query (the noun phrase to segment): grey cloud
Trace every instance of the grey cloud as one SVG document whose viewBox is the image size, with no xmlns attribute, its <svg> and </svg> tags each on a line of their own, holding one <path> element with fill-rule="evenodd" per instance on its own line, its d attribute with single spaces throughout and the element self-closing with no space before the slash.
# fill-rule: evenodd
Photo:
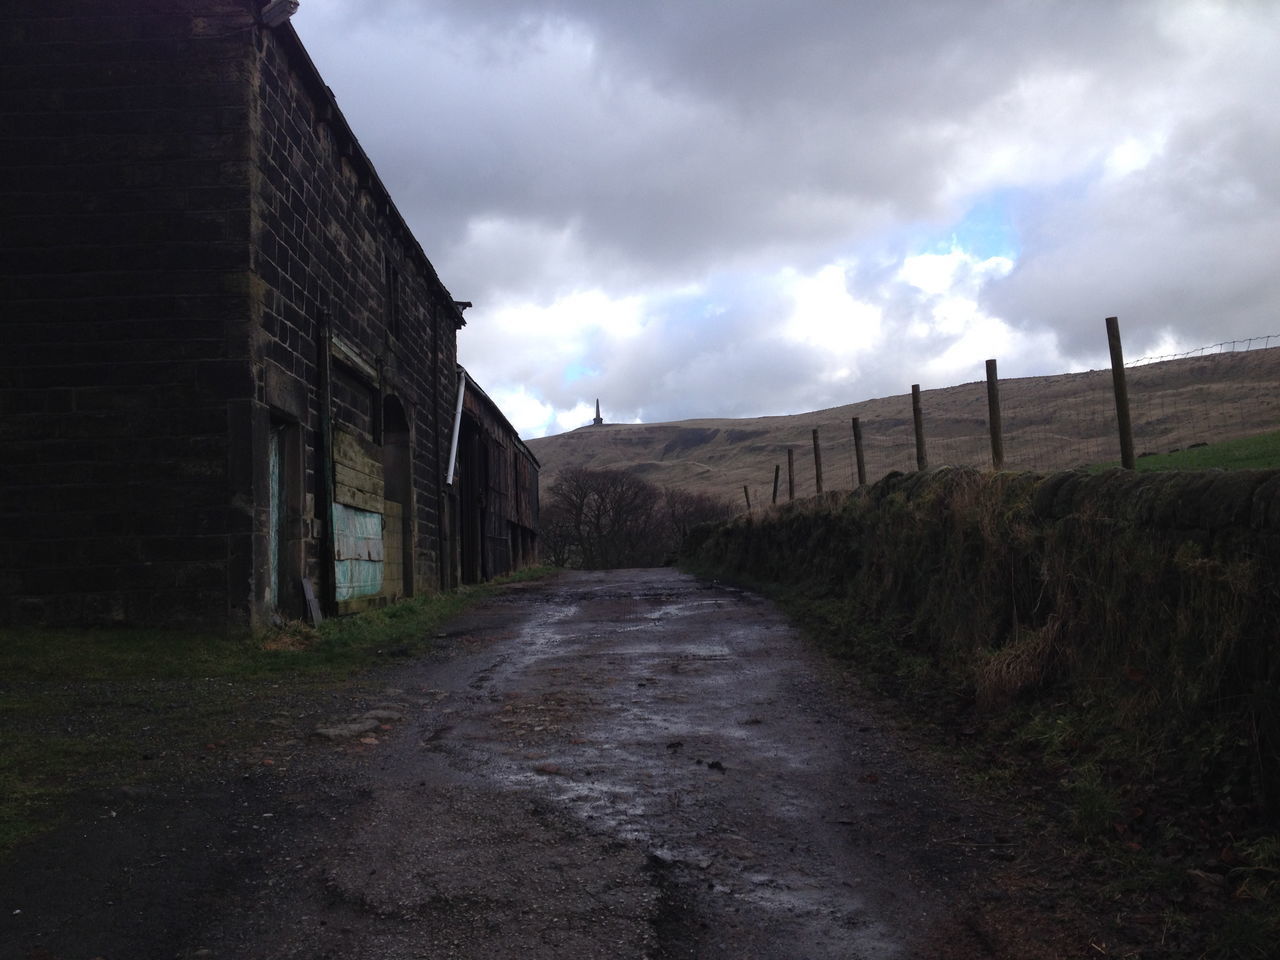
<svg viewBox="0 0 1280 960">
<path fill-rule="evenodd" d="M 1280 248 L 1280 187 L 1274 159 L 1280 149 L 1280 133 L 1271 119 L 1222 119 L 1186 125 L 1168 145 L 1161 161 L 1117 183 L 1101 183 L 1081 195 L 1065 197 L 1040 213 L 1036 228 L 1028 231 L 1017 266 L 1007 278 L 990 285 L 985 298 L 986 308 L 1025 328 L 1050 327 L 1058 331 L 1064 353 L 1075 357 L 1098 356 L 1102 317 L 1120 315 L 1130 357 L 1151 351 L 1166 331 L 1173 331 L 1190 347 L 1275 331 L 1280 325 L 1274 305 L 1280 301 L 1280 273 L 1275 270 L 1275 251 Z"/>
<path fill-rule="evenodd" d="M 555 226 L 575 222 L 593 247 L 661 271 L 692 270 L 766 246 L 799 254 L 874 223 L 877 208 L 892 207 L 914 216 L 930 213 L 949 158 L 939 146 L 937 125 L 957 123 L 1050 54 L 1063 62 L 1107 63 L 1121 37 L 1129 38 L 1146 4 L 1089 5 L 967 4 L 738 3 L 729 8 L 704 3 L 565 3 L 383 3 L 384 15 L 414 46 L 391 41 L 363 52 L 351 36 L 322 52 L 353 74 L 343 96 L 358 102 L 362 116 L 421 114 L 421 123 L 383 122 L 362 134 L 389 182 L 408 185 L 404 204 L 418 228 L 447 245 L 457 239 L 468 216 L 498 211 Z M 570 26 L 592 48 L 579 76 L 524 74 L 519 69 L 549 55 Z M 356 68 L 373 53 L 396 82 L 364 85 Z M 1153 56 L 1158 37 L 1145 24 L 1142 60 Z M 1109 63 L 1131 63 L 1132 52 Z"/>
</svg>

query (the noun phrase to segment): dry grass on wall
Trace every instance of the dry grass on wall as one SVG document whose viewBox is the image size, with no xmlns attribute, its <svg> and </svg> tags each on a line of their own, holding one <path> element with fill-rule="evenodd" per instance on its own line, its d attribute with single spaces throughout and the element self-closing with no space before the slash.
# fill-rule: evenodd
<svg viewBox="0 0 1280 960">
<path fill-rule="evenodd" d="M 1120 471 L 1040 475 L 948 469 L 889 477 L 861 491 L 800 501 L 692 534 L 685 555 L 692 568 L 773 588 L 776 595 L 889 688 L 945 704 L 988 726 L 1045 724 L 1045 711 L 1072 713 L 1068 741 L 1040 745 L 1152 777 L 1176 776 L 1239 804 L 1275 811 L 1280 803 L 1280 471 L 1251 471 L 1143 474 Z"/>
</svg>

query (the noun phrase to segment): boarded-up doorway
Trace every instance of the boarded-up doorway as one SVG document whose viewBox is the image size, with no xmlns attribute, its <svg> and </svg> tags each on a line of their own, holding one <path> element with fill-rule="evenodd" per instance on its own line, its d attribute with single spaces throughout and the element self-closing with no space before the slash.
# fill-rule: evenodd
<svg viewBox="0 0 1280 960">
<path fill-rule="evenodd" d="M 335 597 L 340 615 L 382 604 L 384 582 L 384 485 L 381 447 L 345 428 L 334 430 L 334 493 L 333 516 Z"/>
</svg>

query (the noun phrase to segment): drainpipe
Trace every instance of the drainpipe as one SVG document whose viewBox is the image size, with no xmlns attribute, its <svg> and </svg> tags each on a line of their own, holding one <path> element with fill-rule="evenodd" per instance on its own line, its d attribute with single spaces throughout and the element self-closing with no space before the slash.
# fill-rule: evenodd
<svg viewBox="0 0 1280 960">
<path fill-rule="evenodd" d="M 320 514 L 322 518 L 321 571 L 322 608 L 325 615 L 333 616 L 337 613 L 336 594 L 336 547 L 333 527 L 335 494 L 333 458 L 331 319 L 326 309 L 321 314 L 317 370 L 319 382 L 318 398 L 320 421 L 321 446 L 320 467 L 322 473 Z"/>
<path fill-rule="evenodd" d="M 445 481 L 450 491 L 448 500 L 451 523 L 450 582 L 454 586 L 460 586 L 463 581 L 461 566 L 461 555 L 462 521 L 460 499 L 455 485 L 458 447 L 460 442 L 460 427 L 466 387 L 466 372 L 458 365 L 459 384 L 450 449 L 449 463 Z"/>
<path fill-rule="evenodd" d="M 444 482 L 453 487 L 453 474 L 457 471 L 458 461 L 458 435 L 462 428 L 462 398 L 466 396 L 467 390 L 467 371 L 458 366 L 458 406 L 453 412 L 453 438 L 449 444 L 449 471 L 444 476 Z"/>
<path fill-rule="evenodd" d="M 459 383 L 450 450 L 450 456 L 445 481 L 451 488 L 454 484 L 460 431 L 460 425 L 467 379 L 465 371 L 459 368 Z"/>
</svg>

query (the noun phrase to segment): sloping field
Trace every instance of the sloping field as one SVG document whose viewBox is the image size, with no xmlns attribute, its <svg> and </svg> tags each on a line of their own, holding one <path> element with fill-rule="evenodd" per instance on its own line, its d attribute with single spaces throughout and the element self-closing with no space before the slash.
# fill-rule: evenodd
<svg viewBox="0 0 1280 960">
<path fill-rule="evenodd" d="M 775 463 L 781 466 L 780 500 L 787 499 L 787 449 L 794 451 L 796 497 L 815 493 L 812 429 L 820 430 L 825 490 L 849 489 L 855 480 L 851 418 L 860 417 L 869 482 L 893 470 L 911 471 L 916 465 L 910 394 L 902 394 L 803 414 L 740 419 L 697 419 L 670 423 L 587 426 L 564 434 L 528 441 L 541 463 L 544 490 L 566 465 L 633 470 L 660 485 L 719 495 L 741 502 L 743 485 L 750 487 L 753 505 L 771 499 Z M 1280 347 L 1181 359 L 1130 368 L 1127 372 L 1137 452 L 1156 453 L 1279 429 Z M 1099 371 L 1005 380 L 1000 383 L 1006 469 L 1050 471 L 1119 459 L 1111 372 Z M 921 393 L 929 463 L 991 466 L 985 382 L 979 381 Z"/>
</svg>

